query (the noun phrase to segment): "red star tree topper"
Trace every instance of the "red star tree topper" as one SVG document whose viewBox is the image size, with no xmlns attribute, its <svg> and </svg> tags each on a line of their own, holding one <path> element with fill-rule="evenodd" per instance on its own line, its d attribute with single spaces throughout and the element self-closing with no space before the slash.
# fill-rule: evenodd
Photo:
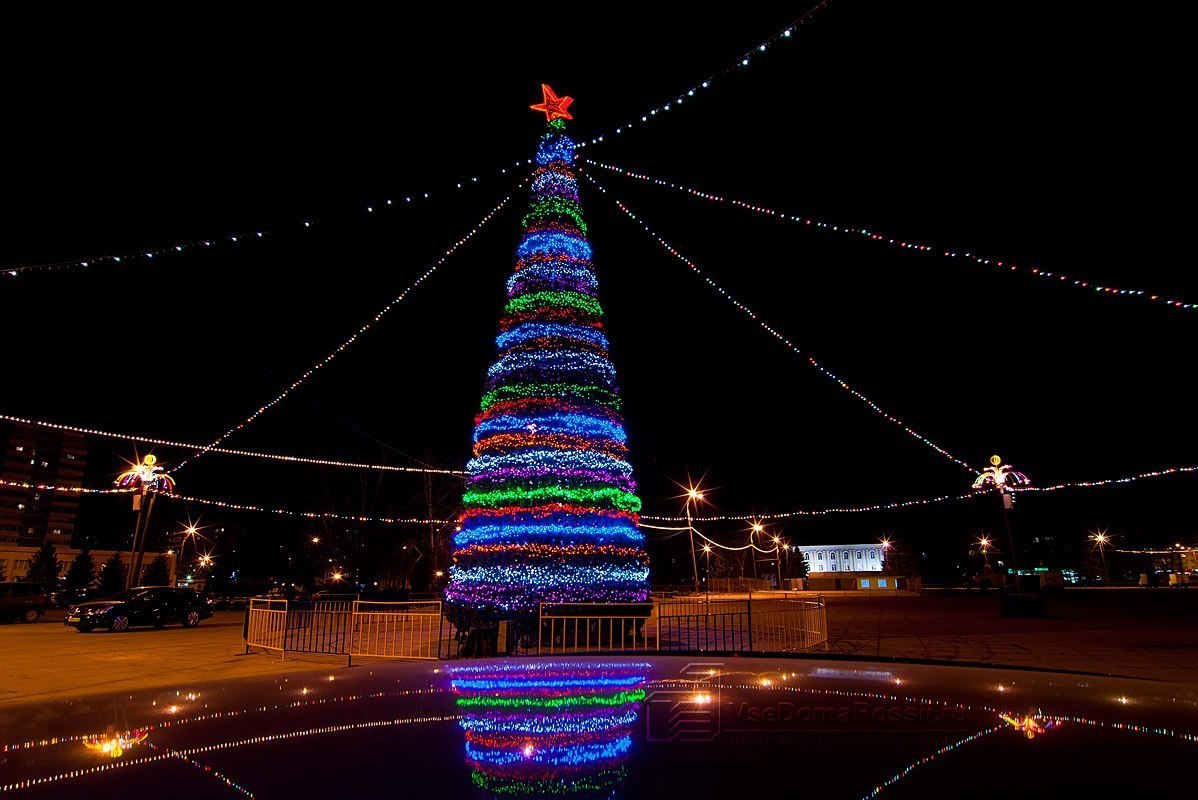
<svg viewBox="0 0 1198 800">
<path fill-rule="evenodd" d="M 560 118 L 571 120 L 572 116 L 567 109 L 574 99 L 568 96 L 558 97 L 549 85 L 542 83 L 543 101 L 539 104 L 530 105 L 531 110 L 540 111 L 546 114 L 547 122 Z"/>
</svg>

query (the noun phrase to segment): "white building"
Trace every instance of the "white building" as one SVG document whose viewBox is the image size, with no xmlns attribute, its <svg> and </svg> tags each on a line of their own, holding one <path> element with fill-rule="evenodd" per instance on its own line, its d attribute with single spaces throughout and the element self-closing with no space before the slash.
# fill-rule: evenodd
<svg viewBox="0 0 1198 800">
<path fill-rule="evenodd" d="M 881 544 L 875 542 L 871 544 L 817 545 L 796 545 L 807 559 L 810 573 L 831 573 L 882 572 L 883 550 Z"/>
</svg>

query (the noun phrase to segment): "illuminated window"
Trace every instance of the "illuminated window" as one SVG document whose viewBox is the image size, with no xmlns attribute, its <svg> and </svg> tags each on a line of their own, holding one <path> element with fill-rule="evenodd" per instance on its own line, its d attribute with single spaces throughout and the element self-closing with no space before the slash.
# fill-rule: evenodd
<svg viewBox="0 0 1198 800">
<path fill-rule="evenodd" d="M 870 579 L 860 579 L 860 587 L 866 589 L 870 588 Z"/>
<path fill-rule="evenodd" d="M 17 451 L 15 452 L 24 452 L 25 449 L 24 446 L 16 446 L 15 450 Z"/>
<path fill-rule="evenodd" d="M 76 456 L 73 454 L 69 453 L 67 454 L 66 455 L 66 459 L 69 460 L 76 460 Z"/>
<path fill-rule="evenodd" d="M 887 584 L 887 579 L 878 579 L 878 587 L 881 588 L 887 588 L 888 582 Z"/>
</svg>

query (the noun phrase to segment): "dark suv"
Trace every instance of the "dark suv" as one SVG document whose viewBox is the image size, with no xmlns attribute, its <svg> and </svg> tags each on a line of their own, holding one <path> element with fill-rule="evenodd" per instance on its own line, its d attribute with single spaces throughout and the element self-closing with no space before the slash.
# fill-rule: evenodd
<svg viewBox="0 0 1198 800">
<path fill-rule="evenodd" d="M 190 589 L 148 586 L 130 589 L 108 598 L 75 605 L 70 608 L 63 623 L 85 633 L 101 627 L 113 632 L 121 632 L 135 625 L 149 625 L 159 629 L 171 623 L 180 623 L 185 627 L 194 627 L 202 620 L 213 616 L 209 604 Z"/>
<path fill-rule="evenodd" d="M 34 623 L 44 614 L 48 600 L 45 589 L 41 584 L 28 582 L 0 582 L 0 619 L 19 619 L 29 623 Z"/>
</svg>

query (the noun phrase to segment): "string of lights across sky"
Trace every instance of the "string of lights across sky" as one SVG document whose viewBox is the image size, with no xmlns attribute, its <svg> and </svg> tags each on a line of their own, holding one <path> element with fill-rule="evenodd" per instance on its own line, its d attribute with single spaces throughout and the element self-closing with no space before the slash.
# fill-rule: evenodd
<svg viewBox="0 0 1198 800">
<path fill-rule="evenodd" d="M 410 473 L 465 475 L 463 470 L 385 465 L 254 451 L 236 449 L 216 446 L 205 448 L 209 452 L 235 456 L 257 458 L 296 463 L 325 466 Z M 204 450 L 204 445 L 136 435 L 117 433 L 96 429 L 34 420 L 0 413 L 0 421 L 4 421 L 87 435 L 116 439 L 138 443 L 182 448 L 195 451 Z"/>
<path fill-rule="evenodd" d="M 616 206 L 671 254 L 685 265 L 720 295 L 753 320 L 769 334 L 805 360 L 808 364 L 833 382 L 844 391 L 859 399 L 873 412 L 944 457 L 973 473 L 978 473 L 969 463 L 955 455 L 912 428 L 902 420 L 886 411 L 871 399 L 838 376 L 813 357 L 805 353 L 795 344 L 762 319 L 755 311 L 735 298 L 676 248 L 652 229 L 620 200 L 615 199 Z M 605 194 L 607 190 L 590 175 L 586 175 L 589 181 Z"/>
<path fill-rule="evenodd" d="M 285 398 L 352 345 L 412 292 L 439 269 L 454 253 L 470 240 L 510 202 L 512 195 L 508 194 L 464 235 L 451 246 L 426 270 L 411 284 L 384 306 L 350 336 L 312 366 L 302 373 L 281 392 L 270 401 L 260 406 L 244 419 L 228 429 L 210 443 L 176 465 L 170 472 L 178 472 L 191 460 L 200 457 L 222 443 L 230 436 L 244 428 Z"/>
<path fill-rule="evenodd" d="M 259 241 L 270 238 L 276 229 L 264 228 L 221 234 L 213 237 L 178 240 L 159 246 L 51 262 L 7 266 L 0 269 L 0 276 L 15 277 L 28 272 L 69 269 L 84 269 L 104 265 L 124 264 L 139 261 L 151 261 L 192 252 Z M 773 47 L 796 39 L 799 28 L 830 0 L 823 0 L 786 26 L 690 88 L 678 93 L 675 99 L 651 108 L 632 120 L 580 143 L 579 147 L 601 143 L 610 133 L 621 134 L 638 126 L 644 127 L 652 120 L 683 105 L 688 98 L 694 98 L 721 78 L 747 68 Z M 398 194 L 394 196 L 359 204 L 361 212 L 368 216 L 376 216 L 381 212 L 417 203 L 474 186 L 480 179 L 477 175 L 470 178 L 444 182 L 440 188 Z M 319 223 L 314 215 L 297 220 L 285 227 L 299 231 L 310 230 Z M 533 162 L 530 158 L 513 161 L 516 168 Z M 497 175 L 507 175 L 509 168 L 503 167 L 493 173 Z"/>
<path fill-rule="evenodd" d="M 753 521 L 762 522 L 802 517 L 898 510 L 947 502 L 969 500 L 991 494 L 993 491 L 969 491 L 962 493 L 857 506 L 842 506 L 761 514 L 742 514 L 691 516 L 689 522 Z M 286 508 L 268 507 L 172 493 L 165 495 L 180 501 L 235 511 L 254 512 L 311 519 L 329 519 L 362 523 L 438 525 L 450 524 L 456 520 L 407 517 L 381 517 L 323 512 L 298 511 Z M 1178 466 L 1110 479 L 1068 482 L 1045 487 L 1015 487 L 1008 491 L 1040 493 L 1072 488 L 1091 488 L 1132 483 L 1139 480 L 1198 473 L 1198 466 Z M 98 488 L 27 483 L 0 479 L 0 486 L 30 490 L 55 491 L 82 494 L 125 494 L 136 490 L 124 488 Z M 655 522 L 687 522 L 687 516 L 641 515 L 640 520 Z M 646 528 L 671 531 L 686 531 L 688 527 L 677 528 L 646 524 Z"/>
<path fill-rule="evenodd" d="M 24 273 L 54 270 L 95 268 L 99 266 L 128 264 L 139 261 L 152 261 L 187 254 L 271 239 L 275 233 L 291 229 L 301 232 L 315 228 L 319 222 L 313 215 L 295 221 L 285 226 L 221 234 L 210 238 L 178 240 L 160 246 L 52 262 L 6 266 L 0 269 L 0 276 L 14 278 Z M 421 202 L 446 194 L 452 187 L 446 186 L 439 190 L 415 192 L 364 204 L 360 209 L 366 216 L 377 216 L 381 212 Z M 455 182 L 456 191 L 471 187 L 480 181 L 476 176 Z M 495 175 L 505 175 L 509 168 L 505 167 L 496 171 Z M 521 166 L 523 162 L 517 160 L 514 165 Z"/>
<path fill-rule="evenodd" d="M 650 122 L 662 115 L 683 106 L 687 99 L 694 98 L 719 80 L 733 73 L 743 71 L 759 61 L 762 56 L 778 45 L 794 41 L 801 25 L 808 22 L 821 9 L 827 6 L 829 0 L 824 0 L 810 8 L 783 28 L 743 53 L 735 59 L 690 88 L 676 94 L 674 99 L 647 110 L 640 115 L 604 134 L 600 134 L 579 143 L 579 148 L 603 142 L 606 136 L 612 134 L 620 135 L 635 128 L 647 126 Z"/>
<path fill-rule="evenodd" d="M 1159 294 L 1143 289 L 1120 288 L 1104 285 L 1058 272 L 980 256 L 970 252 L 942 248 L 905 239 L 898 239 L 870 228 L 835 224 L 704 191 L 693 187 L 639 173 L 620 167 L 580 157 L 585 163 L 625 176 L 667 188 L 715 203 L 734 206 L 760 215 L 797 223 L 817 229 L 868 239 L 898 248 L 939 255 L 949 259 L 994 268 L 999 271 L 1029 275 L 1063 285 L 1106 295 L 1132 297 L 1188 311 L 1198 310 L 1198 304 Z"/>
</svg>

